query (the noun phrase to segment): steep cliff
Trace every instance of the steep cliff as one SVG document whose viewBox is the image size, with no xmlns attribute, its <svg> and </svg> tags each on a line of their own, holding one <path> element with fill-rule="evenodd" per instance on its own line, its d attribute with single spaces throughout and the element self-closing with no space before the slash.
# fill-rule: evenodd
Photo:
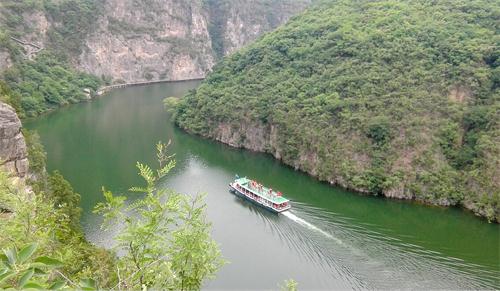
<svg viewBox="0 0 500 291">
<path fill-rule="evenodd" d="M 116 79 L 128 82 L 133 81 L 168 79 L 176 80 L 203 77 L 208 70 L 214 65 L 214 60 L 208 28 L 208 17 L 200 2 L 168 1 L 150 1 L 141 5 L 136 1 L 109 0 L 105 2 L 103 15 L 98 21 L 98 28 L 85 42 L 82 54 L 79 58 L 79 66 L 84 70 L 100 76 L 110 76 Z"/>
<path fill-rule="evenodd" d="M 248 44 L 256 39 L 264 33 L 272 30 L 284 23 L 292 16 L 301 11 L 313 1 L 311 0 L 255 0 L 251 1 L 241 0 L 204 0 L 205 6 L 209 14 L 209 31 L 213 50 L 218 58 L 227 55 Z"/>
<path fill-rule="evenodd" d="M 500 221 L 500 121 L 499 117 L 500 64 L 496 15 L 500 7 L 486 0 L 466 1 L 363 1 L 329 1 L 308 10 L 281 27 L 223 60 L 199 87 L 180 101 L 176 118 L 177 124 L 190 132 L 216 139 L 233 146 L 271 153 L 285 163 L 329 182 L 362 192 L 394 198 L 419 200 L 426 203 L 446 206 L 461 205 L 490 220 Z"/>
<path fill-rule="evenodd" d="M 107 0 L 104 6 L 104 11 L 98 21 L 97 30 L 87 39 L 78 63 L 81 68 L 99 76 L 103 75 L 124 81 L 139 81 L 165 79 L 176 80 L 204 77 L 214 65 L 218 57 L 229 53 L 253 40 L 261 34 L 274 28 L 283 23 L 291 16 L 304 8 L 309 1 L 297 1 L 194 1 L 160 0 L 151 1 L 115 0 Z"/>
<path fill-rule="evenodd" d="M 4 50 L 0 49 L 0 68 L 8 68 L 12 65 L 12 61 L 10 55 L 10 53 L 6 50 Z"/>
<path fill-rule="evenodd" d="M 9 172 L 19 177 L 24 178 L 28 171 L 28 166 L 27 149 L 24 137 L 21 131 L 21 122 L 17 116 L 15 110 L 10 106 L 0 101 L 0 166 L 2 166 Z"/>
<path fill-rule="evenodd" d="M 0 3 L 0 22 L 5 30 L 25 41 L 34 43 L 56 51 L 61 55 L 65 55 L 74 66 L 100 77 L 106 77 L 118 82 L 142 81 L 163 79 L 178 80 L 204 77 L 211 69 L 219 58 L 232 52 L 257 38 L 261 34 L 278 26 L 303 9 L 309 4 L 310 0 L 254 0 L 248 1 L 200 0 L 111 0 L 15 1 L 7 0 Z M 0 62 L 6 63 L 11 59 L 0 49 Z"/>
</svg>

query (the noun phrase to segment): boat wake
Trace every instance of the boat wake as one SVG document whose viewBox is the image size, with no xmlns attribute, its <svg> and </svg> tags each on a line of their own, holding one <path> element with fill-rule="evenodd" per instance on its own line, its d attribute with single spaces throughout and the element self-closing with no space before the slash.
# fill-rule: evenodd
<svg viewBox="0 0 500 291">
<path fill-rule="evenodd" d="M 467 263 L 459 259 L 452 258 L 435 251 L 429 250 L 424 247 L 406 242 L 403 238 L 394 237 L 375 225 L 362 224 L 333 212 L 329 212 L 303 204 L 294 203 L 294 210 L 280 213 L 291 223 L 276 224 L 280 236 L 291 246 L 316 264 L 322 267 L 335 278 L 350 282 L 350 286 L 361 289 L 389 289 L 394 286 L 412 289 L 442 288 L 447 289 L 494 289 L 498 287 L 498 273 L 486 270 L 480 266 Z M 293 227 L 300 224 L 301 228 Z"/>
<path fill-rule="evenodd" d="M 308 228 L 309 229 L 317 232 L 320 233 L 326 237 L 333 240 L 339 244 L 344 245 L 343 241 L 337 238 L 316 226 L 297 216 L 290 211 L 286 211 L 282 213 L 282 214 L 290 219 L 295 222 L 299 224 Z"/>
</svg>

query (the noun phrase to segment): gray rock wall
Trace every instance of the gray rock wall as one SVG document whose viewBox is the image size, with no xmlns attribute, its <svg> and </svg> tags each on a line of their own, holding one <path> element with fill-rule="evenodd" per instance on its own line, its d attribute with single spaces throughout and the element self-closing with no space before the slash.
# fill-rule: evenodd
<svg viewBox="0 0 500 291">
<path fill-rule="evenodd" d="M 275 28 L 307 7 L 312 0 L 135 0 L 105 0 L 101 12 L 95 19 L 97 28 L 90 32 L 82 42 L 81 53 L 70 56 L 73 65 L 86 72 L 99 76 L 110 77 L 115 83 L 163 80 L 178 80 L 203 78 L 212 68 L 220 56 L 229 54 L 254 40 L 262 34 Z M 17 30 L 25 30 L 20 37 L 24 41 L 37 44 L 43 47 L 50 47 L 49 31 L 61 21 L 47 16 L 43 9 L 33 9 L 22 14 L 23 22 Z M 0 51 L 0 71 L 6 68 L 8 57 Z M 25 54 L 29 59 L 35 55 L 26 50 Z M 2 18 L 2 4 L 0 0 L 0 27 Z"/>
<path fill-rule="evenodd" d="M 22 178 L 26 176 L 28 172 L 28 168 L 27 149 L 24 137 L 21 131 L 21 122 L 12 107 L 0 101 L 0 165 L 9 172 L 17 176 Z"/>
</svg>

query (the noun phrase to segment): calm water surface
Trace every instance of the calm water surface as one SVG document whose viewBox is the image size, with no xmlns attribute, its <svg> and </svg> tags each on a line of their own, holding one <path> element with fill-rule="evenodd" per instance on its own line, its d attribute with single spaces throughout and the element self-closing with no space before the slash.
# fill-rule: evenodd
<svg viewBox="0 0 500 291">
<path fill-rule="evenodd" d="M 99 230 L 100 218 L 91 213 L 93 206 L 102 199 L 101 186 L 117 192 L 125 192 L 129 187 L 140 183 L 135 166 L 136 161 L 154 163 L 154 145 L 159 141 L 172 140 L 171 151 L 176 154 L 177 168 L 161 183 L 184 193 L 207 193 L 208 217 L 213 223 L 213 235 L 220 245 L 224 256 L 229 262 L 206 287 L 217 289 L 277 289 L 277 284 L 290 277 L 298 281 L 300 289 L 431 288 L 500 288 L 500 227 L 480 220 L 461 210 L 426 207 L 416 204 L 362 196 L 320 183 L 309 177 L 284 166 L 269 156 L 231 148 L 221 144 L 187 134 L 174 127 L 162 105 L 162 99 L 169 96 L 181 96 L 188 90 L 197 86 L 200 82 L 183 82 L 128 88 L 114 91 L 96 101 L 72 106 L 26 123 L 27 128 L 38 130 L 48 154 L 48 170 L 59 169 L 81 195 L 83 212 L 82 223 L 88 238 L 99 245 L 107 246 L 111 245 L 111 235 Z M 248 176 L 281 191 L 294 201 L 292 211 L 284 215 L 275 215 L 243 201 L 229 193 L 227 185 L 236 173 Z"/>
</svg>

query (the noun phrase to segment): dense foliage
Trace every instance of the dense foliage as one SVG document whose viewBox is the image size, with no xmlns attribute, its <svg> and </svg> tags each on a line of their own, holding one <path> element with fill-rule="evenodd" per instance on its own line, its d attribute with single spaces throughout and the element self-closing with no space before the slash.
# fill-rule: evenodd
<svg viewBox="0 0 500 291">
<path fill-rule="evenodd" d="M 101 12 L 103 3 L 97 0 L 3 0 L 0 4 L 0 26 L 11 35 L 22 38 L 26 34 L 31 34 L 34 30 L 33 23 L 23 17 L 23 13 L 38 11 L 45 14 L 55 24 L 48 27 L 49 49 L 56 52 L 60 56 L 67 58 L 79 55 L 81 52 L 85 38 L 95 27 L 96 23 L 95 21 Z"/>
<path fill-rule="evenodd" d="M 0 23 L 4 29 L 16 36 L 18 36 L 23 32 L 27 33 L 31 32 L 31 24 L 24 21 L 22 13 L 37 10 L 43 9 L 43 0 L 3 0 L 0 4 L 1 11 L 0 12 Z"/>
<path fill-rule="evenodd" d="M 155 171 L 145 164 L 137 163 L 139 174 L 145 181 L 145 187 L 133 187 L 131 191 L 145 194 L 144 198 L 126 204 L 126 197 L 113 195 L 110 191 L 103 191 L 106 201 L 97 205 L 96 212 L 103 214 L 106 226 L 122 223 L 123 225 L 116 238 L 117 242 L 117 248 L 125 253 L 118 259 L 117 270 L 121 275 L 117 286 L 119 290 L 123 289 L 182 290 L 199 290 L 204 280 L 213 277 L 223 263 L 218 246 L 210 235 L 211 224 L 206 222 L 205 213 L 206 206 L 200 195 L 192 199 L 169 189 L 157 188 L 157 184 L 161 178 L 168 174 L 175 165 L 175 160 L 165 153 L 167 145 L 160 143 L 157 146 L 160 168 Z"/>
<path fill-rule="evenodd" d="M 47 0 L 27 0 L 17 1 L 8 0 L 0 2 L 0 52 L 7 52 L 12 65 L 9 69 L 0 68 L 1 73 L 0 77 L 10 86 L 13 92 L 8 103 L 12 104 L 21 116 L 35 116 L 48 110 L 70 103 L 75 103 L 90 98 L 84 90 L 89 90 L 91 94 L 101 85 L 103 81 L 91 75 L 79 72 L 72 68 L 70 62 L 82 52 L 84 38 L 93 30 L 95 24 L 94 20 L 100 12 L 101 1 L 93 0 L 65 0 L 61 1 Z M 47 27 L 48 46 L 36 52 L 26 52 L 22 46 L 14 41 L 9 37 L 16 37 L 22 39 L 37 32 L 38 27 L 33 27 L 34 22 L 22 15 L 30 12 L 35 18 L 38 12 L 44 14 L 53 24 Z"/>
<path fill-rule="evenodd" d="M 67 63 L 61 60 L 53 54 L 48 52 L 42 52 L 33 60 L 21 60 L 3 73 L 4 80 L 12 90 L 10 103 L 15 107 L 21 116 L 36 116 L 48 110 L 62 106 L 67 104 L 80 102 L 89 98 L 87 94 L 95 92 L 101 84 L 101 80 L 94 76 L 71 69 Z M 84 92 L 88 89 L 88 93 Z"/>
<path fill-rule="evenodd" d="M 326 180 L 359 191 L 444 205 L 462 205 L 491 220 L 499 221 L 500 187 L 499 86 L 500 82 L 499 29 L 500 3 L 483 0 L 403 1 L 332 1 L 322 2 L 255 43 L 223 60 L 198 89 L 187 95 L 177 107 L 176 121 L 178 125 L 196 134 L 222 139 L 233 144 L 264 150 L 280 158 L 286 163 Z M 262 149 L 254 144 L 265 144 Z"/>
</svg>

